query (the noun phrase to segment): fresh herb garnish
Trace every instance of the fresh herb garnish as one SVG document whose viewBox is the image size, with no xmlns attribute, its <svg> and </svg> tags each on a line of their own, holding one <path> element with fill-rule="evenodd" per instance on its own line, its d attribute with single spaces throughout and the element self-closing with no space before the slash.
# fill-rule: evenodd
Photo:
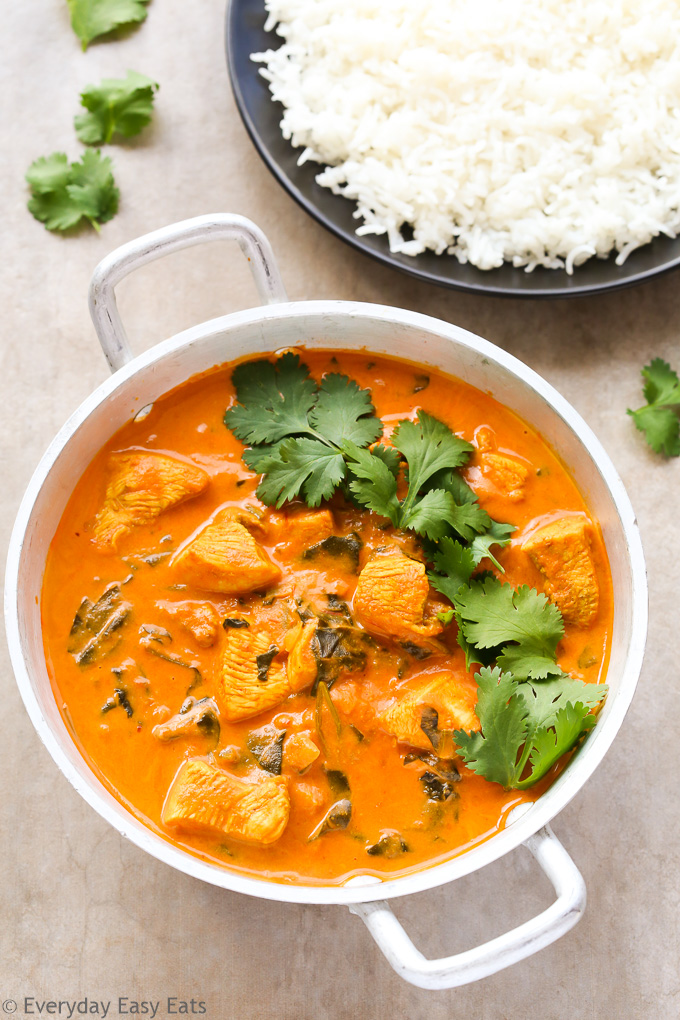
<svg viewBox="0 0 680 1020">
<path fill-rule="evenodd" d="M 51 231 L 64 231 L 76 226 L 85 218 L 97 231 L 100 224 L 109 221 L 118 210 L 119 193 L 113 178 L 111 160 L 98 151 L 84 151 L 81 162 L 69 163 L 65 153 L 57 153 L 37 159 L 27 170 L 26 179 L 31 189 L 32 196 L 28 203 L 28 210 Z"/>
<path fill-rule="evenodd" d="M 95 145 L 109 143 L 116 132 L 126 138 L 137 135 L 152 119 L 154 96 L 159 87 L 153 80 L 129 69 L 125 79 L 103 79 L 99 85 L 87 85 L 81 94 L 81 104 L 88 112 L 77 115 L 74 122 L 77 136 L 84 144 Z"/>
<path fill-rule="evenodd" d="M 564 633 L 564 623 L 559 609 L 548 601 L 547 597 L 524 585 L 516 589 L 494 577 L 488 577 L 481 581 L 474 581 L 458 590 L 452 599 L 459 628 L 468 646 L 481 650 L 494 650 L 496 661 L 501 668 L 511 671 L 517 679 L 540 679 L 563 673 L 556 662 L 557 645 Z"/>
<path fill-rule="evenodd" d="M 382 422 L 375 416 L 370 393 L 344 375 L 329 373 L 318 386 L 296 354 L 287 353 L 274 364 L 265 360 L 244 363 L 236 368 L 232 376 L 238 402 L 225 413 L 225 423 L 241 441 L 252 445 L 244 454 L 244 460 L 250 468 L 264 474 L 256 493 L 265 503 L 279 507 L 287 501 L 300 496 L 313 508 L 329 497 L 348 474 L 342 444 L 348 440 L 360 447 L 368 446 L 382 434 Z"/>
<path fill-rule="evenodd" d="M 643 394 L 648 404 L 636 410 L 628 409 L 627 413 L 632 416 L 636 426 L 645 436 L 648 443 L 657 454 L 662 452 L 667 456 L 680 456 L 680 420 L 677 415 L 680 408 L 680 381 L 676 372 L 662 358 L 656 358 L 641 370 L 644 381 Z"/>
<path fill-rule="evenodd" d="M 583 735 L 595 725 L 596 717 L 590 710 L 604 698 L 608 687 L 602 684 L 587 684 L 563 674 L 546 680 L 520 682 L 512 674 L 496 669 L 482 668 L 477 676 L 478 694 L 476 712 L 481 724 L 481 732 L 475 733 L 456 731 L 454 735 L 459 753 L 471 771 L 507 788 L 526 789 L 540 780 L 564 753 L 572 749 Z"/>
<path fill-rule="evenodd" d="M 412 530 L 434 541 L 443 537 L 452 529 L 466 539 L 489 526 L 490 519 L 477 503 L 458 505 L 450 492 L 443 488 L 431 488 L 430 483 L 439 472 L 455 469 L 466 463 L 474 447 L 451 431 L 444 423 L 420 410 L 416 421 L 402 420 L 389 438 L 393 446 L 407 462 L 407 495 L 401 500 L 397 497 L 400 465 L 384 453 L 378 455 L 358 450 L 346 442 L 344 447 L 350 460 L 350 469 L 355 478 L 350 483 L 350 490 L 359 502 L 389 519 L 395 527 Z"/>
<path fill-rule="evenodd" d="M 143 21 L 147 15 L 146 5 L 149 0 L 68 0 L 72 28 L 81 41 L 84 51 L 91 41 L 118 28 Z"/>
</svg>

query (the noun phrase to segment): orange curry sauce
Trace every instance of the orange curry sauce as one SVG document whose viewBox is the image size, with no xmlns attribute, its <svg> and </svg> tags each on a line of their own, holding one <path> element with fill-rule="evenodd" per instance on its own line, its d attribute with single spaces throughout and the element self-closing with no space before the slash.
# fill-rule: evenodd
<svg viewBox="0 0 680 1020">
<path fill-rule="evenodd" d="M 279 881 L 337 885 L 356 873 L 397 876 L 460 853 L 501 830 L 513 805 L 536 798 L 556 776 L 559 764 L 538 786 L 527 792 L 507 791 L 462 767 L 454 796 L 443 804 L 429 801 L 419 778 L 428 767 L 419 760 L 408 762 L 408 749 L 381 729 L 376 716 L 428 673 L 466 669 L 453 624 L 442 636 L 449 652 L 419 659 L 378 640 L 363 672 L 347 673 L 331 687 L 331 696 L 345 728 L 351 723 L 362 735 L 329 752 L 328 767 L 342 770 L 350 783 L 352 810 L 350 825 L 308 842 L 308 837 L 335 799 L 324 767 L 324 753 L 301 775 L 285 766 L 291 805 L 289 821 L 280 839 L 265 848 L 164 826 L 160 815 L 169 788 L 183 760 L 200 757 L 249 781 L 266 774 L 253 767 L 239 770 L 236 761 L 250 731 L 272 722 L 288 736 L 305 731 L 315 740 L 315 701 L 308 689 L 258 716 L 231 725 L 222 719 L 218 745 L 207 733 L 160 742 L 151 731 L 179 711 L 195 673 L 150 653 L 139 641 L 142 624 L 165 628 L 173 637 L 167 650 L 199 669 L 204 681 L 190 693 L 199 698 L 212 694 L 211 671 L 225 632 L 220 625 L 216 645 L 202 648 L 170 615 L 167 604 L 188 600 L 212 604 L 221 618 L 247 616 L 253 626 L 277 608 L 270 597 L 301 596 L 318 605 L 330 594 L 351 606 L 358 573 L 346 559 L 301 560 L 303 550 L 286 541 L 286 517 L 307 509 L 297 504 L 277 512 L 264 508 L 254 496 L 258 478 L 241 462 L 242 447 L 223 423 L 224 410 L 235 401 L 229 366 L 196 377 L 156 402 L 147 416 L 125 424 L 96 456 L 76 486 L 49 550 L 41 595 L 45 655 L 56 698 L 70 732 L 92 769 L 112 792 L 156 833 L 193 853 L 240 872 Z M 504 580 L 543 590 L 543 578 L 521 547 L 522 537 L 538 524 L 564 514 L 588 514 L 582 497 L 557 456 L 532 429 L 494 399 L 460 381 L 428 369 L 426 385 L 422 367 L 365 353 L 301 352 L 316 380 L 328 371 L 340 371 L 369 389 L 388 436 L 399 418 L 414 418 L 419 406 L 479 447 L 490 445 L 523 461 L 530 470 L 521 494 L 508 499 L 484 472 L 482 454 L 476 453 L 462 473 L 491 517 L 518 527 L 509 546 L 495 551 L 506 572 Z M 176 550 L 223 505 L 253 506 L 265 512 L 266 538 L 256 536 L 283 574 L 275 589 L 238 598 L 180 585 L 170 555 L 146 562 L 142 557 Z M 92 521 L 104 501 L 110 453 L 133 448 L 161 451 L 190 460 L 210 474 L 210 485 L 201 493 L 124 536 L 115 552 L 98 552 L 91 537 Z M 609 569 L 599 528 L 593 527 L 593 551 L 600 591 L 598 614 L 587 628 L 568 627 L 557 658 L 564 670 L 588 682 L 605 680 L 613 611 Z M 83 596 L 95 601 L 110 583 L 124 581 L 124 598 L 134 606 L 116 649 L 88 665 L 79 666 L 68 649 L 70 629 Z M 418 550 L 413 537 L 398 534 L 377 515 L 352 509 L 337 498 L 331 504 L 338 535 L 357 532 L 362 540 L 359 568 L 374 549 L 397 541 L 406 552 Z M 131 715 L 119 704 L 103 713 L 120 681 L 112 670 L 134 659 L 137 676 L 126 688 Z M 386 830 L 397 830 L 409 850 L 393 857 L 366 853 Z"/>
</svg>

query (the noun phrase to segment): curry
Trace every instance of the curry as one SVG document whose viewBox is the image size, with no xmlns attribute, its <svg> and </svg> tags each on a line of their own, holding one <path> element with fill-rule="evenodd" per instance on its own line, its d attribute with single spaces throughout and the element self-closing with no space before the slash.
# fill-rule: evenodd
<svg viewBox="0 0 680 1020">
<path fill-rule="evenodd" d="M 322 382 L 339 416 L 343 400 L 354 400 L 357 441 L 326 440 L 327 468 L 308 463 L 298 494 L 289 499 L 280 469 L 293 470 L 297 454 L 313 450 L 285 438 L 243 441 L 248 398 L 255 401 L 274 369 L 255 362 L 250 382 L 227 366 L 194 378 L 138 414 L 111 438 L 75 486 L 48 553 L 41 601 L 46 662 L 63 718 L 85 758 L 106 787 L 153 830 L 194 854 L 241 872 L 278 881 L 335 885 L 358 873 L 394 877 L 462 852 L 499 831 L 515 804 L 534 799 L 550 784 L 594 720 L 603 695 L 613 611 L 610 574 L 601 533 L 562 462 L 535 431 L 492 398 L 456 379 L 404 362 L 361 353 L 305 351 L 308 380 L 300 383 L 310 407 Z M 510 628 L 501 644 L 485 635 L 474 607 L 503 599 L 511 625 L 526 606 L 550 636 L 528 643 Z M 487 721 L 492 703 L 524 720 L 509 772 L 500 774 Z M 417 451 L 445 450 L 444 428 L 466 462 L 438 475 L 435 489 L 416 465 Z M 539 700 L 559 682 L 572 699 L 567 705 L 557 693 L 540 741 L 533 744 L 526 691 Z M 292 429 L 325 440 L 319 401 L 316 417 Z M 326 489 L 332 495 L 317 499 L 309 488 L 319 480 Z M 262 437 L 274 411 L 262 416 Z M 375 510 L 386 490 L 386 512 Z"/>
</svg>

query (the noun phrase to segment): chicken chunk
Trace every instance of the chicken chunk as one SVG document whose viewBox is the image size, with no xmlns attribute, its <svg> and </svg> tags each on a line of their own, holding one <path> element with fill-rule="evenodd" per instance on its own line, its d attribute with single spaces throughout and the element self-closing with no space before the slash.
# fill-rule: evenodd
<svg viewBox="0 0 680 1020">
<path fill-rule="evenodd" d="M 255 630 L 251 628 L 232 630 L 226 635 L 225 642 L 217 661 L 214 679 L 217 696 L 224 718 L 232 722 L 247 719 L 279 704 L 314 681 L 317 667 L 310 647 L 315 628 L 315 621 L 307 621 L 285 663 L 280 660 L 280 651 L 273 641 L 270 633 L 262 629 Z"/>
<path fill-rule="evenodd" d="M 173 557 L 172 566 L 178 578 L 199 588 L 231 595 L 239 595 L 271 586 L 280 579 L 281 572 L 255 540 L 246 524 L 251 528 L 259 526 L 258 522 L 249 515 L 231 508 L 225 508 Z"/>
<path fill-rule="evenodd" d="M 424 563 L 406 556 L 401 550 L 394 548 L 385 553 L 377 553 L 369 560 L 360 573 L 354 599 L 354 608 L 357 619 L 369 633 L 427 647 L 439 647 L 437 643 L 427 640 L 442 632 L 443 624 L 436 618 L 436 610 L 446 608 L 441 604 L 428 609 L 427 604 L 430 588 Z"/>
<path fill-rule="evenodd" d="M 483 454 L 480 459 L 483 476 L 488 478 L 497 489 L 511 501 L 516 502 L 524 498 L 524 486 L 529 475 L 529 467 L 517 458 L 504 454 L 493 452 Z"/>
<path fill-rule="evenodd" d="M 318 747 L 309 734 L 305 732 L 293 734 L 285 740 L 283 747 L 283 766 L 300 773 L 305 772 L 319 756 L 320 752 Z"/>
<path fill-rule="evenodd" d="M 476 429 L 475 440 L 479 453 L 479 463 L 483 476 L 488 479 L 498 492 L 512 501 L 518 501 L 524 498 L 524 486 L 530 473 L 530 467 L 517 457 L 498 451 L 495 433 L 492 429 L 486 426 Z"/>
<path fill-rule="evenodd" d="M 157 606 L 178 622 L 183 629 L 189 633 L 200 647 L 205 648 L 212 647 L 215 643 L 220 632 L 220 619 L 215 609 L 210 603 L 192 602 L 188 601 L 176 603 L 165 601 L 158 601 Z"/>
<path fill-rule="evenodd" d="M 316 511 L 277 515 L 271 522 L 270 530 L 273 540 L 288 545 L 294 545 L 297 551 L 303 550 L 326 539 L 334 533 L 334 520 L 330 510 L 325 509 Z"/>
<path fill-rule="evenodd" d="M 591 548 L 591 524 L 585 517 L 564 517 L 545 525 L 537 530 L 523 543 L 522 548 L 530 557 L 545 579 L 546 593 L 561 611 L 565 622 L 585 627 L 592 621 L 597 613 L 599 604 L 599 588 Z"/>
<path fill-rule="evenodd" d="M 161 816 L 163 824 L 170 827 L 237 839 L 250 844 L 266 846 L 280 838 L 288 822 L 290 805 L 286 777 L 271 777 L 256 783 L 247 783 L 200 759 L 189 759 L 182 764 L 174 779 L 166 797 Z"/>
<path fill-rule="evenodd" d="M 110 475 L 106 490 L 104 504 L 95 517 L 93 529 L 95 543 L 103 550 L 116 550 L 120 539 L 136 527 L 152 520 L 163 512 L 202 492 L 210 481 L 206 472 L 196 466 L 164 454 L 143 450 L 132 450 L 112 454 L 109 460 Z"/>
<path fill-rule="evenodd" d="M 438 715 L 438 729 L 443 730 L 463 729 L 471 733 L 480 730 L 480 723 L 475 711 L 476 697 L 468 685 L 450 671 L 426 677 L 420 686 L 405 693 L 379 717 L 379 723 L 384 730 L 396 737 L 398 741 L 432 752 L 433 746 L 422 727 L 423 709 L 434 708 Z"/>
</svg>

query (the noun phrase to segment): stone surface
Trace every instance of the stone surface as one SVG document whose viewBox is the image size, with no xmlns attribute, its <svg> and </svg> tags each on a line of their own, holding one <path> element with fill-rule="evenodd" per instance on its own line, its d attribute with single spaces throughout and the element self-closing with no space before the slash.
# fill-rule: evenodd
<svg viewBox="0 0 680 1020">
<path fill-rule="evenodd" d="M 19 500 L 39 457 L 67 416 L 107 374 L 85 306 L 87 286 L 94 265 L 118 244 L 166 223 L 208 211 L 235 211 L 251 217 L 269 233 L 291 298 L 338 297 L 406 306 L 459 324 L 499 344 L 545 376 L 574 404 L 599 436 L 625 481 L 640 521 L 650 575 L 651 621 L 647 656 L 636 698 L 611 752 L 588 784 L 553 825 L 584 874 L 590 901 L 583 921 L 561 941 L 520 965 L 468 988 L 432 994 L 407 986 L 390 970 L 361 924 L 343 908 L 285 906 L 223 892 L 174 872 L 121 839 L 71 790 L 40 743 L 22 707 L 3 645 L 2 696 L 5 724 L 0 750 L 3 817 L 0 898 L 0 1001 L 25 998 L 113 1001 L 109 1015 L 118 1016 L 118 996 L 163 1002 L 157 1016 L 166 1017 L 168 996 L 205 1001 L 209 1020 L 237 1017 L 353 1020 L 381 1016 L 507 1020 L 670 1020 L 680 1015 L 677 786 L 680 757 L 676 720 L 680 711 L 675 639 L 678 620 L 675 572 L 680 526 L 676 505 L 680 460 L 665 463 L 647 450 L 624 410 L 641 402 L 639 368 L 654 355 L 679 365 L 680 288 L 675 274 L 622 293 L 568 302 L 499 301 L 449 292 L 410 280 L 355 253 L 312 221 L 278 187 L 255 153 L 236 112 L 227 81 L 222 40 L 223 4 L 154 0 L 146 23 L 121 40 L 98 44 L 83 53 L 71 31 L 64 0 L 33 0 L 4 10 L 2 202 L 0 465 L 0 523 L 3 554 Z M 49 234 L 27 212 L 23 174 L 34 157 L 54 151 L 80 152 L 72 127 L 80 87 L 132 67 L 161 82 L 154 125 L 138 139 L 110 149 L 122 195 L 120 214 L 101 230 L 64 238 Z M 522 850 L 448 888 L 399 901 L 397 911 L 425 953 L 444 955 L 501 932 L 549 904 L 550 890 L 526 851 Z M 254 303 L 254 289 L 237 249 L 217 246 L 173 256 L 120 285 L 120 306 L 136 351 L 195 322 Z"/>
</svg>

